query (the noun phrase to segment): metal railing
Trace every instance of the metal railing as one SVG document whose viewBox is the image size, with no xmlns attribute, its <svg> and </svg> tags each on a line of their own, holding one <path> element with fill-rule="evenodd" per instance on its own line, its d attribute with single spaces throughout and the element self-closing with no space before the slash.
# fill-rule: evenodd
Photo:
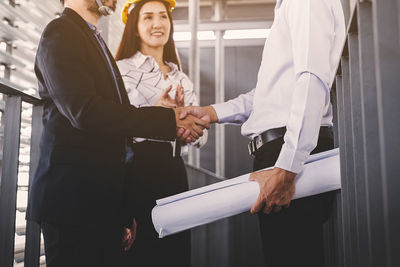
<svg viewBox="0 0 400 267">
<path fill-rule="evenodd" d="M 0 83 L 0 93 L 5 95 L 4 126 L 3 166 L 0 186 L 0 266 L 13 266 L 16 228 L 15 223 L 17 205 L 18 174 L 19 152 L 21 128 L 21 122 L 22 102 L 32 104 L 32 121 L 31 142 L 29 172 L 29 184 L 33 176 L 38 162 L 39 154 L 39 141 L 42 129 L 42 101 L 19 90 L 2 83 Z M 40 227 L 35 223 L 31 222 L 27 222 L 26 229 L 26 236 L 24 256 L 25 262 L 25 266 L 38 266 L 39 262 L 40 246 Z"/>
</svg>

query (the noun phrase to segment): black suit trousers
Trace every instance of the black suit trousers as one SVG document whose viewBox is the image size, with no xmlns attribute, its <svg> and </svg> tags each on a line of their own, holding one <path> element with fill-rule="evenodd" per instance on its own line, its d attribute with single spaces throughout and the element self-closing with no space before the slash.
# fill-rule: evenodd
<svg viewBox="0 0 400 267">
<path fill-rule="evenodd" d="M 116 267 L 121 266 L 123 250 L 121 246 L 122 230 L 121 226 L 112 227 L 82 226 L 77 226 L 43 223 L 41 224 L 44 240 L 46 259 L 46 266 L 51 267 Z"/>
<path fill-rule="evenodd" d="M 132 199 L 131 201 L 134 205 L 135 216 L 137 223 L 137 233 L 136 240 L 127 254 L 126 261 L 128 262 L 127 266 L 136 267 L 156 267 L 161 266 L 190 267 L 190 259 L 191 247 L 190 230 L 179 233 L 159 239 L 152 222 L 151 213 L 158 199 L 186 191 L 188 190 L 188 184 L 187 175 L 184 163 L 181 157 L 172 157 L 172 144 L 157 142 L 145 141 L 134 145 L 134 158 L 133 162 L 129 167 L 130 186 Z"/>
<path fill-rule="evenodd" d="M 323 231 L 323 222 L 329 218 L 332 209 L 333 193 L 325 193 L 292 201 L 289 208 L 283 209 L 279 212 L 269 214 L 259 213 L 259 221 L 264 254 L 267 267 L 283 267 L 296 266 L 319 267 L 324 266 Z M 273 166 L 278 158 L 283 142 L 283 138 L 280 138 L 264 145 L 257 153 L 254 160 L 253 167 L 254 171 Z M 312 153 L 316 153 L 332 149 L 333 147 L 333 139 L 326 137 L 320 137 L 318 141 L 318 145 Z"/>
</svg>

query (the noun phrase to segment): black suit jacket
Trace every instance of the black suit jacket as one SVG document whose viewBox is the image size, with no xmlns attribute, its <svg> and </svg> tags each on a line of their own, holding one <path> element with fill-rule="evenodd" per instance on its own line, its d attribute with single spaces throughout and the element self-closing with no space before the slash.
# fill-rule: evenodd
<svg viewBox="0 0 400 267">
<path fill-rule="evenodd" d="M 123 160 L 125 151 L 125 145 L 130 136 L 170 140 L 175 139 L 176 129 L 175 117 L 173 110 L 158 107 L 136 108 L 130 105 L 121 76 L 114 61 L 113 66 L 116 73 L 123 104 L 121 104 L 108 62 L 92 31 L 84 20 L 73 10 L 66 8 L 61 16 L 48 24 L 42 35 L 36 56 L 35 71 L 38 79 L 40 95 L 44 103 L 43 123 L 44 129 L 41 139 L 39 165 L 31 186 L 27 215 L 27 219 L 41 222 L 71 224 L 120 224 L 123 215 L 122 195 L 124 187 L 125 167 Z"/>
</svg>

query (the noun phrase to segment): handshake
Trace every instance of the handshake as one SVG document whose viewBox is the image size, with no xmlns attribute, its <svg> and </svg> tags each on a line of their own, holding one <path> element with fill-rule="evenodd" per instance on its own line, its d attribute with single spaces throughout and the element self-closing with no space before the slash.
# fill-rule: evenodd
<svg viewBox="0 0 400 267">
<path fill-rule="evenodd" d="M 186 143 L 190 143 L 195 141 L 203 135 L 203 129 L 210 129 L 210 124 L 218 122 L 218 118 L 214 108 L 210 106 L 202 107 L 190 106 L 185 107 L 179 107 L 173 109 L 175 113 L 177 132 L 177 138 L 181 141 Z"/>
</svg>

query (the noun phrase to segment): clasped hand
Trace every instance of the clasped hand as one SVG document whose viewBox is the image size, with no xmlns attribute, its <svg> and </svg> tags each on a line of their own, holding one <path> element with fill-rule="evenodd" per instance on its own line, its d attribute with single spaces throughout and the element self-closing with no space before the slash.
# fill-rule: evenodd
<svg viewBox="0 0 400 267">
<path fill-rule="evenodd" d="M 187 107 L 174 109 L 176 118 L 177 128 L 177 137 L 183 142 L 189 143 L 193 142 L 203 135 L 203 129 L 210 129 L 210 124 L 218 121 L 215 111 L 212 107 L 201 107 L 189 106 Z"/>
<path fill-rule="evenodd" d="M 155 105 L 164 107 L 169 108 L 173 108 L 175 113 L 177 130 L 177 137 L 180 141 L 188 143 L 196 141 L 199 137 L 203 135 L 203 129 L 209 129 L 210 125 L 210 117 L 206 114 L 200 114 L 198 111 L 197 113 L 192 111 L 192 107 L 183 108 L 185 103 L 185 95 L 183 87 L 180 85 L 177 86 L 174 99 L 169 95 L 172 89 L 172 85 L 166 88 Z"/>
</svg>

